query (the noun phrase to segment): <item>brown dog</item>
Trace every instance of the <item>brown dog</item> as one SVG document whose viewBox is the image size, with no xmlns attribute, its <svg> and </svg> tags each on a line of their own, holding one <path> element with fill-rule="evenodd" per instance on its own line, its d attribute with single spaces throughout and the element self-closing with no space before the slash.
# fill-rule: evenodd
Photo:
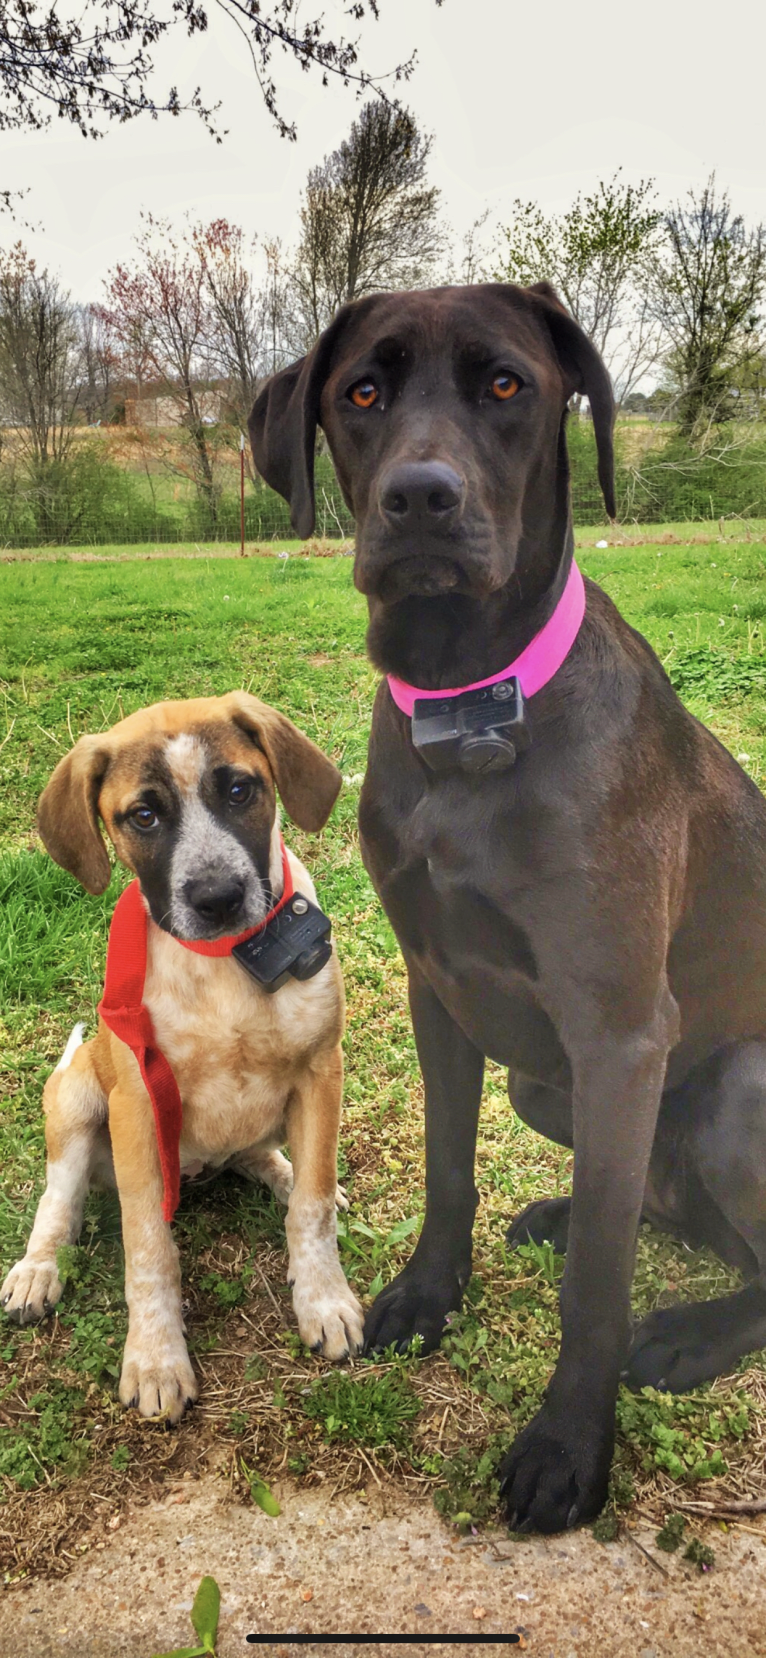
<svg viewBox="0 0 766 1658">
<path fill-rule="evenodd" d="M 158 704 L 129 716 L 103 735 L 83 737 L 57 767 L 39 802 L 39 830 L 50 854 L 92 893 L 106 889 L 111 868 L 98 823 L 99 815 L 121 861 L 138 876 L 147 911 L 144 1000 L 160 1050 L 172 1069 L 181 1099 L 180 1171 L 227 1165 L 270 1186 L 288 1209 L 289 1276 L 300 1334 L 307 1344 L 335 1360 L 359 1350 L 362 1313 L 338 1262 L 336 1232 L 336 1156 L 342 1089 L 343 984 L 336 956 L 304 984 L 293 978 L 270 995 L 229 955 L 198 954 L 177 941 L 205 944 L 260 926 L 282 891 L 284 875 L 275 785 L 289 814 L 302 829 L 316 831 L 325 823 L 341 783 L 336 767 L 290 721 L 252 696 L 239 692 L 224 697 Z M 79 1026 L 45 1087 L 47 1179 L 25 1258 L 12 1268 L 0 1293 L 0 1305 L 19 1323 L 40 1320 L 62 1294 L 55 1251 L 78 1236 L 89 1185 L 117 1182 L 122 1211 L 129 1327 L 119 1391 L 123 1404 L 177 1421 L 199 1392 L 183 1336 L 178 1252 L 163 1213 L 163 1178 L 152 1104 L 135 1053 L 100 1018 L 97 1036 L 82 1046 Z M 302 864 L 286 853 L 294 888 L 314 902 L 314 887 Z M 292 1167 L 278 1148 L 288 1138 Z"/>
<path fill-rule="evenodd" d="M 733 1367 L 741 1355 L 766 1343 L 766 802 L 730 755 L 681 705 L 654 654 L 590 581 L 580 626 L 560 664 L 529 692 L 524 743 L 513 763 L 492 736 L 472 744 L 470 770 L 451 760 L 437 768 L 416 743 L 415 723 L 384 680 L 378 691 L 360 815 L 362 855 L 407 959 L 414 1032 L 426 1087 L 426 1222 L 411 1261 L 375 1301 L 365 1329 L 372 1348 L 420 1336 L 433 1348 L 471 1273 L 475 1142 L 485 1055 L 508 1067 L 510 1100 L 527 1124 L 575 1151 L 573 1195 L 534 1205 L 515 1221 L 510 1240 L 551 1238 L 566 1253 L 560 1357 L 541 1411 L 516 1440 L 501 1469 L 510 1523 L 552 1532 L 596 1513 L 607 1492 L 618 1378 L 683 1391 Z M 501 678 L 558 615 L 574 577 L 566 440 L 567 406 L 575 392 L 589 397 L 606 506 L 613 515 L 611 386 L 597 352 L 545 283 L 529 290 L 493 285 L 372 296 L 343 309 L 309 356 L 271 380 L 255 404 L 250 428 L 257 469 L 290 500 L 298 533 L 311 534 L 313 438 L 320 422 L 357 525 L 355 582 L 369 600 L 371 658 L 394 681 L 432 693 Z M 708 1243 L 752 1280 L 738 1294 L 711 1303 L 659 1309 L 631 1337 L 630 1290 L 641 1213 L 695 1244 Z"/>
</svg>

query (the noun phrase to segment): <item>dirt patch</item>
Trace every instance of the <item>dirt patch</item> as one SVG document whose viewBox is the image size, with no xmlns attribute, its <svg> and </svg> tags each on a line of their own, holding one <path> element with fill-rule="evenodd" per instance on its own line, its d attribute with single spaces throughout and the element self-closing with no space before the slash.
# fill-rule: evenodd
<svg viewBox="0 0 766 1658">
<path fill-rule="evenodd" d="M 394 1485 L 332 1500 L 326 1491 L 281 1488 L 282 1515 L 275 1520 L 229 1501 L 225 1483 L 210 1475 L 179 1483 L 164 1500 L 114 1516 L 90 1540 L 88 1553 L 64 1581 L 34 1581 L 8 1590 L 0 1606 L 0 1648 L 16 1658 L 139 1658 L 191 1642 L 189 1610 L 201 1576 L 214 1575 L 223 1591 L 218 1658 L 243 1658 L 248 1632 L 273 1633 L 283 1658 L 298 1652 L 361 1653 L 369 1647 L 296 1645 L 289 1638 L 296 1633 L 381 1633 L 380 1653 L 393 1652 L 385 1632 L 412 1635 L 415 1655 L 453 1651 L 433 1636 L 465 1633 L 464 1651 L 508 1652 L 515 1648 L 491 1642 L 477 1650 L 473 1636 L 520 1632 L 527 1650 L 544 1658 L 714 1658 L 757 1658 L 766 1653 L 766 1530 L 708 1531 L 716 1553 L 716 1568 L 704 1579 L 677 1556 L 660 1555 L 654 1544 L 655 1528 L 639 1522 L 611 1545 L 599 1545 L 588 1531 L 515 1543 L 502 1531 L 460 1539 L 439 1521 L 428 1502 L 411 1498 Z"/>
</svg>

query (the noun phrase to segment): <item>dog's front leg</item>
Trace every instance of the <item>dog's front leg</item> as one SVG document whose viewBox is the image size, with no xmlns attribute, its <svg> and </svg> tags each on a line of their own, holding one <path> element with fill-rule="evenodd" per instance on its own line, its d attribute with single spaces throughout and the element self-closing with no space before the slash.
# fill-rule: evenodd
<svg viewBox="0 0 766 1658">
<path fill-rule="evenodd" d="M 675 1031 L 675 1005 L 666 991 L 659 1009 L 645 1026 L 626 1035 L 591 1029 L 590 1040 L 572 1048 L 574 1124 L 574 1181 L 566 1265 L 561 1294 L 562 1338 L 559 1359 L 540 1412 L 517 1438 L 501 1467 L 503 1494 L 512 1528 L 553 1533 L 595 1516 L 605 1501 L 614 1440 L 614 1410 L 619 1379 L 628 1349 L 631 1331 L 630 1294 L 638 1226 L 668 1055 Z"/>
<path fill-rule="evenodd" d="M 400 1274 L 379 1294 L 366 1320 L 365 1335 L 368 1349 L 381 1349 L 393 1343 L 404 1349 L 416 1335 L 422 1339 L 422 1352 L 437 1348 L 449 1313 L 458 1310 L 471 1272 L 473 1223 L 478 1199 L 474 1182 L 475 1148 L 483 1081 L 484 1057 L 458 1027 L 430 987 L 410 965 L 409 972 L 409 1000 L 417 1049 L 425 1087 L 426 1180 L 426 1211 L 422 1232 L 412 1257 Z"/>
<path fill-rule="evenodd" d="M 109 1097 L 109 1125 L 122 1218 L 125 1259 L 125 1289 L 130 1318 L 119 1389 L 121 1403 L 136 1407 L 144 1417 L 166 1414 L 171 1423 L 177 1422 L 198 1394 L 198 1385 L 190 1363 L 183 1331 L 179 1256 L 171 1231 L 162 1214 L 163 1185 L 151 1103 L 141 1081 L 136 1061 L 129 1057 L 135 1076 L 121 1078 Z"/>
<path fill-rule="evenodd" d="M 328 1053 L 315 1055 L 291 1095 L 287 1110 L 287 1132 L 295 1179 L 288 1203 L 286 1229 L 289 1251 L 288 1278 L 293 1287 L 293 1303 L 301 1337 L 308 1346 L 335 1361 L 357 1353 L 362 1346 L 362 1310 L 343 1273 L 338 1256 L 336 1214 L 337 1172 L 337 1146 L 343 1086 L 343 1056 L 339 1046 Z"/>
</svg>

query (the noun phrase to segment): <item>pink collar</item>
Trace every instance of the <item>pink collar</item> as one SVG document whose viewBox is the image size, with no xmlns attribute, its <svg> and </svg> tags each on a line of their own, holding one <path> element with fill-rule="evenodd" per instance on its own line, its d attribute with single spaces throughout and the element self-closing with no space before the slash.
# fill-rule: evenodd
<svg viewBox="0 0 766 1658">
<path fill-rule="evenodd" d="M 387 676 L 390 692 L 396 704 L 403 713 L 411 718 L 416 699 L 436 699 L 458 695 L 465 691 L 480 689 L 513 675 L 518 677 L 524 697 L 531 697 L 552 679 L 568 655 L 577 636 L 584 616 L 586 600 L 583 577 L 573 559 L 565 588 L 553 613 L 545 625 L 511 664 L 496 674 L 467 686 L 434 690 L 422 690 L 407 684 L 392 675 Z"/>
</svg>

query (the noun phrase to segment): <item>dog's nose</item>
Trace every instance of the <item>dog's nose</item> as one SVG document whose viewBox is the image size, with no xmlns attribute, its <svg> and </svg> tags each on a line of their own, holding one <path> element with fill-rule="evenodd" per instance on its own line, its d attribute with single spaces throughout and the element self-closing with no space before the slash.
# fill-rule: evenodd
<svg viewBox="0 0 766 1658">
<path fill-rule="evenodd" d="M 232 921 L 240 910 L 246 885 L 241 878 L 225 876 L 207 876 L 187 882 L 185 890 L 185 895 L 190 905 L 206 924 L 222 926 Z"/>
<path fill-rule="evenodd" d="M 465 482 L 452 467 L 443 462 L 428 461 L 401 464 L 391 468 L 382 480 L 379 498 L 382 515 L 393 528 L 407 529 L 419 524 L 432 529 L 450 528 L 462 508 L 465 492 Z"/>
</svg>

